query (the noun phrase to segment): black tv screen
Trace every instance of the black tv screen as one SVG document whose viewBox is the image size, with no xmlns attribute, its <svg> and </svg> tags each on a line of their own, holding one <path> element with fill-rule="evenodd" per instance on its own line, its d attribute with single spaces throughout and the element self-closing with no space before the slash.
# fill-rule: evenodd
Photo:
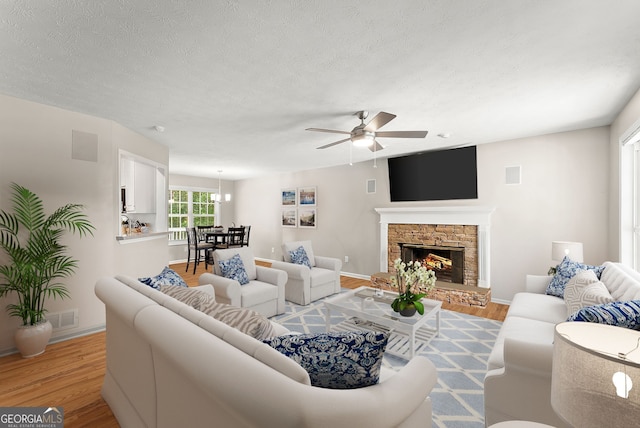
<svg viewBox="0 0 640 428">
<path fill-rule="evenodd" d="M 390 194 L 391 202 L 467 199 L 477 199 L 477 165 L 476 146 L 427 152 L 388 159 Z"/>
</svg>

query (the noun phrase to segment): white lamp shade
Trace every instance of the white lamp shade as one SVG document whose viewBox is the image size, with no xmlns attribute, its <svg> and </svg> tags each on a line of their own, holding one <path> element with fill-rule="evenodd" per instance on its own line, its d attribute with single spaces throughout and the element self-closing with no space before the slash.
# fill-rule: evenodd
<svg viewBox="0 0 640 428">
<path fill-rule="evenodd" d="M 551 400 L 552 407 L 559 416 L 573 427 L 598 427 L 615 426 L 626 427 L 637 426 L 640 419 L 640 350 L 638 346 L 640 339 L 640 332 L 625 328 L 586 322 L 565 322 L 556 325 L 553 354 Z"/>
<path fill-rule="evenodd" d="M 579 242 L 559 241 L 552 241 L 552 261 L 561 262 L 566 255 L 573 261 L 583 263 L 583 244 Z"/>
</svg>

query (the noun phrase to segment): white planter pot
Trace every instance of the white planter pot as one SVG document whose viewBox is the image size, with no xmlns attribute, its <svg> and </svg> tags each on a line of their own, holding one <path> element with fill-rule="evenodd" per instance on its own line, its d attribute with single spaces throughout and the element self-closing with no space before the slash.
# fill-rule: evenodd
<svg viewBox="0 0 640 428">
<path fill-rule="evenodd" d="M 30 358 L 44 353 L 46 347 L 52 334 L 52 325 L 47 319 L 35 325 L 23 325 L 16 330 L 14 337 L 15 343 L 23 358 Z"/>
</svg>

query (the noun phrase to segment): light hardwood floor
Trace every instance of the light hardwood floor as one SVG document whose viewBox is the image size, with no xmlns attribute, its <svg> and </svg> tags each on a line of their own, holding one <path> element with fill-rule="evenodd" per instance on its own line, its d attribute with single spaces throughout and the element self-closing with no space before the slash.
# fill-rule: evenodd
<svg viewBox="0 0 640 428">
<path fill-rule="evenodd" d="M 49 406 L 64 407 L 65 428 L 82 427 L 119 427 L 110 409 L 100 395 L 100 391 L 105 371 L 105 333 L 101 332 L 49 345 L 45 353 L 37 357 L 25 360 L 16 354 L 0 358 L 0 407 L 28 406 L 32 407 Z M 472 308 L 444 303 L 443 308 L 492 319 L 503 320 L 509 306 L 491 303 L 487 308 Z M 197 279 L 204 270 L 204 264 L 200 264 L 194 276 L 191 269 L 186 273 L 184 263 L 170 266 L 179 273 L 189 285 L 197 285 Z M 354 288 L 364 285 L 369 285 L 369 281 L 342 276 L 342 286 L 346 288 Z"/>
</svg>

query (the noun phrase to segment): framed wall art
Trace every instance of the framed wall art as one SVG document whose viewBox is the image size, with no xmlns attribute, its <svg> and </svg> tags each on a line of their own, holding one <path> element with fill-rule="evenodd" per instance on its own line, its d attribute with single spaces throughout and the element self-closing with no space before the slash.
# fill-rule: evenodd
<svg viewBox="0 0 640 428">
<path fill-rule="evenodd" d="M 282 210 L 281 223 L 282 227 L 290 227 L 294 228 L 297 227 L 297 211 L 295 207 L 283 207 Z"/>
<path fill-rule="evenodd" d="M 297 204 L 297 193 L 295 188 L 290 188 L 288 189 L 282 189 L 281 194 L 282 207 L 283 206 L 296 206 Z"/>
<path fill-rule="evenodd" d="M 303 228 L 316 228 L 317 220 L 317 208 L 298 208 L 298 227 Z"/>
<path fill-rule="evenodd" d="M 316 187 L 312 186 L 313 187 L 304 187 L 298 188 L 298 203 L 301 207 L 305 207 L 316 206 L 316 200 L 317 196 Z"/>
</svg>

